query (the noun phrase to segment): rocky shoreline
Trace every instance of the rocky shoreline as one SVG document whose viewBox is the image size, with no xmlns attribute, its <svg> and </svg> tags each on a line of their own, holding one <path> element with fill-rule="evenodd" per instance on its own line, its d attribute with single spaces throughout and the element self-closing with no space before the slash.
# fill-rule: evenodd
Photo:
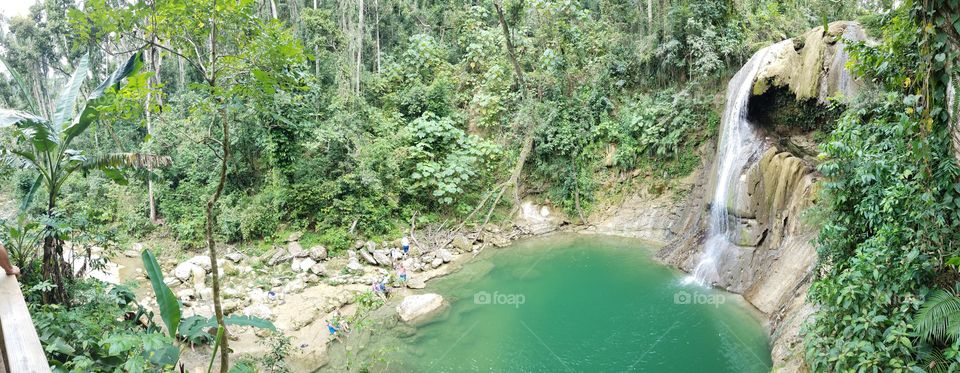
<svg viewBox="0 0 960 373">
<path fill-rule="evenodd" d="M 441 296 L 423 292 L 430 280 L 452 273 L 488 247 L 506 247 L 516 240 L 555 232 L 568 223 L 547 207 L 528 202 L 519 210 L 516 220 L 505 227 L 488 224 L 477 230 L 461 233 L 440 229 L 422 232 L 419 240 L 430 245 L 412 244 L 408 254 L 399 257 L 400 239 L 388 242 L 359 241 L 345 255 L 329 256 L 326 248 L 321 245 L 304 248 L 300 243 L 301 234 L 295 233 L 287 237 L 285 244 L 254 258 L 230 248 L 219 262 L 224 313 L 259 317 L 272 321 L 281 332 L 291 339 L 292 349 L 286 360 L 293 371 L 311 371 L 328 364 L 327 347 L 333 339 L 328 333 L 325 322 L 337 315 L 350 319 L 357 311 L 357 298 L 371 289 L 371 284 L 393 273 L 394 264 L 401 264 L 408 270 L 409 280 L 400 288 L 396 283 L 391 290 L 391 299 L 401 299 L 396 315 L 401 320 L 412 323 L 429 315 L 444 304 Z M 179 262 L 160 258 L 166 274 L 165 280 L 183 304 L 183 318 L 197 315 L 209 318 L 213 313 L 210 257 L 198 255 Z M 230 336 L 234 359 L 265 355 L 270 347 L 260 342 L 266 335 L 264 331 L 245 327 L 232 327 Z M 124 271 L 124 266 L 137 267 L 138 253 L 133 248 L 125 254 L 113 283 L 134 280 L 147 287 L 145 273 L 139 268 Z M 188 371 L 204 370 L 209 360 L 209 346 L 191 348 L 181 355 Z M 150 310 L 158 309 L 152 293 L 142 291 L 140 303 Z"/>
</svg>

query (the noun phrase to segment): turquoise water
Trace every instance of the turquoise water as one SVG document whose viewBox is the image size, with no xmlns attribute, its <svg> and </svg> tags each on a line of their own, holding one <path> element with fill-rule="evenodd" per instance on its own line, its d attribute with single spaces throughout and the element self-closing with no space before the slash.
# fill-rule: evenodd
<svg viewBox="0 0 960 373">
<path fill-rule="evenodd" d="M 771 365 L 767 335 L 755 314 L 733 295 L 682 283 L 682 274 L 653 262 L 651 248 L 636 241 L 596 236 L 558 236 L 522 242 L 505 249 L 491 249 L 452 275 L 431 282 L 429 291 L 440 293 L 451 305 L 428 323 L 413 327 L 390 321 L 368 327 L 364 336 L 354 336 L 343 345 L 332 345 L 330 369 L 340 371 L 366 367 L 373 371 L 402 372 L 746 372 L 769 372 Z M 393 303 L 382 312 L 393 313 Z"/>
</svg>

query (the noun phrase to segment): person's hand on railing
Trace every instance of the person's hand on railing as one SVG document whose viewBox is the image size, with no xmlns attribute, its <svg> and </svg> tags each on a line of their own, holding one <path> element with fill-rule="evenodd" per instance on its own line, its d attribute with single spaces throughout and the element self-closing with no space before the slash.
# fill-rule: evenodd
<svg viewBox="0 0 960 373">
<path fill-rule="evenodd" d="M 8 276 L 13 275 L 20 275 L 20 270 L 18 267 L 11 264 L 8 254 L 4 246 L 0 243 L 0 265 Z"/>
</svg>

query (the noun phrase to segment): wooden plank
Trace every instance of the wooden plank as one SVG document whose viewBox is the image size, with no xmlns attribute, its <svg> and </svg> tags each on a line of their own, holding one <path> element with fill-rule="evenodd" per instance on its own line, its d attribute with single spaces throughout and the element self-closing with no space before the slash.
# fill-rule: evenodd
<svg viewBox="0 0 960 373">
<path fill-rule="evenodd" d="M 6 365 L 7 372 L 14 373 L 46 373 L 51 371 L 32 320 L 23 297 L 18 281 L 15 276 L 4 276 L 0 272 L 0 329 L 3 335 L 3 360 Z"/>
</svg>

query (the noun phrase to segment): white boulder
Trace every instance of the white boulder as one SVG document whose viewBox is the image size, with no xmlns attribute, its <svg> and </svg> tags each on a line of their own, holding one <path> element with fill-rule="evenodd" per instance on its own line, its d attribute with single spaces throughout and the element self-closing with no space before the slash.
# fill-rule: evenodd
<svg viewBox="0 0 960 373">
<path fill-rule="evenodd" d="M 412 295 L 405 297 L 401 303 L 396 308 L 399 318 L 405 322 L 410 322 L 424 317 L 441 308 L 443 304 L 443 296 L 433 293 L 427 293 L 429 294 Z"/>
</svg>

